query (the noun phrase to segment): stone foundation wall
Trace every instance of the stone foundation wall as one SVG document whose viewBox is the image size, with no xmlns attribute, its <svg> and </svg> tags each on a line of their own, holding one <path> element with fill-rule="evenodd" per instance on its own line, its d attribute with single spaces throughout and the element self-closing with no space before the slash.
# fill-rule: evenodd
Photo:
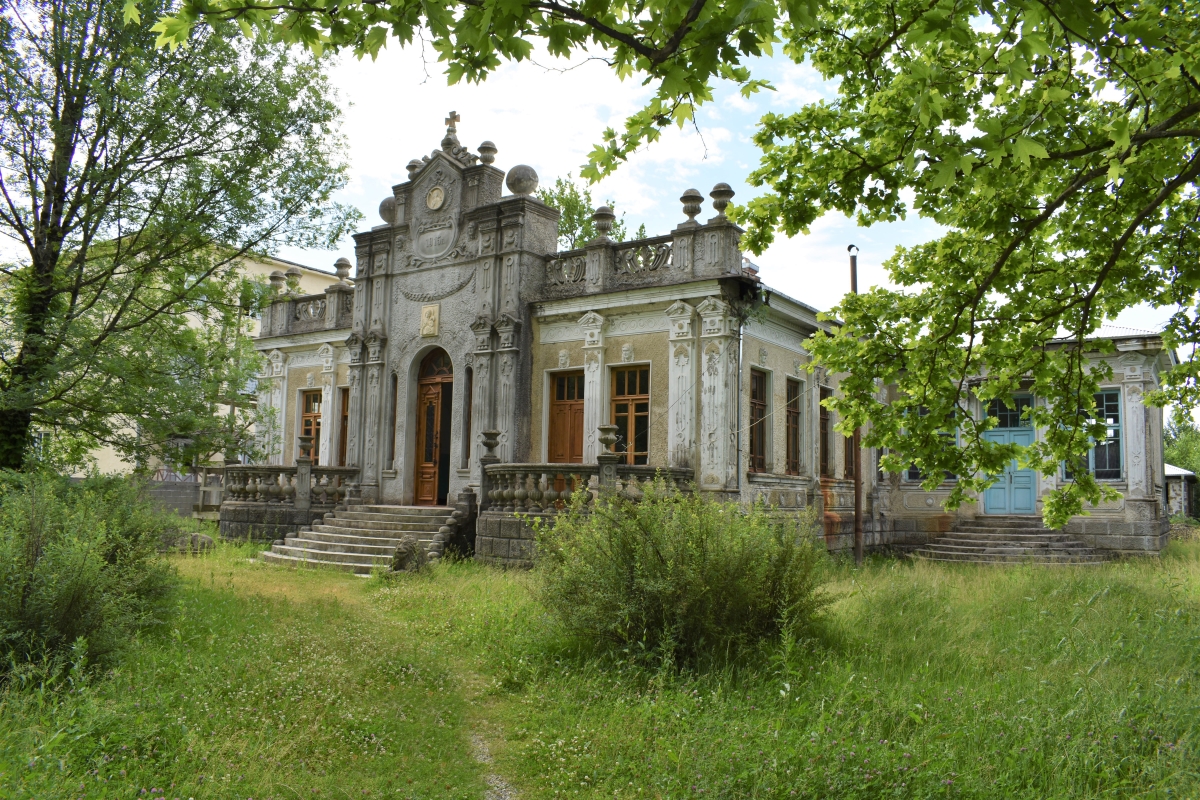
<svg viewBox="0 0 1200 800">
<path fill-rule="evenodd" d="M 330 508 L 324 507 L 315 507 L 309 510 L 299 510 L 294 507 L 278 504 L 223 502 L 220 508 L 219 531 L 222 538 L 228 540 L 269 542 L 285 538 L 321 519 Z"/>
<path fill-rule="evenodd" d="M 525 521 L 510 513 L 485 511 L 475 519 L 475 559 L 481 562 L 509 568 L 532 568 L 535 553 L 534 531 Z M 531 513 L 522 516 L 533 518 L 553 518 L 554 514 Z"/>
</svg>

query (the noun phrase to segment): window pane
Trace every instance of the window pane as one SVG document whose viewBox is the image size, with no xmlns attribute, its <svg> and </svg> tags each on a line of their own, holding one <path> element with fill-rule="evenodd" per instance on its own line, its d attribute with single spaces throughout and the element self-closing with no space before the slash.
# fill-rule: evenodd
<svg viewBox="0 0 1200 800">
<path fill-rule="evenodd" d="M 638 393 L 643 394 L 648 394 L 650 390 L 649 379 L 649 369 L 642 369 L 639 373 L 639 386 Z"/>
</svg>

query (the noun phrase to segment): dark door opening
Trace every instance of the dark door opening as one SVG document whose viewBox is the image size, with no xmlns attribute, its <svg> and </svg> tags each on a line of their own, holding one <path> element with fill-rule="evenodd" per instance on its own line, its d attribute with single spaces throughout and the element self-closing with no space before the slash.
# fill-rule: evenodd
<svg viewBox="0 0 1200 800">
<path fill-rule="evenodd" d="M 431 352 L 423 361 L 419 371 L 418 392 L 415 483 L 414 502 L 418 505 L 445 505 L 448 493 L 451 450 L 450 442 L 453 374 L 451 362 L 447 354 L 439 349 Z"/>
</svg>

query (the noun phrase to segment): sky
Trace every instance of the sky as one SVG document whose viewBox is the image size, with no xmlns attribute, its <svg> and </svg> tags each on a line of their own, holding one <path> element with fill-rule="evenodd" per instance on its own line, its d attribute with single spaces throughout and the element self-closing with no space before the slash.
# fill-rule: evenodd
<svg viewBox="0 0 1200 800">
<path fill-rule="evenodd" d="M 348 142 L 351 180 L 335 199 L 358 207 L 364 215 L 362 230 L 381 223 L 377 208 L 393 185 L 407 180 L 406 163 L 439 148 L 448 112 L 458 112 L 457 136 L 474 151 L 488 139 L 497 146 L 496 166 L 506 170 L 520 163 L 534 167 L 544 187 L 569 174 L 575 176 L 606 128 L 622 129 L 624 119 L 651 95 L 638 79 L 620 80 L 602 60 L 577 59 L 569 62 L 540 55 L 520 64 L 505 64 L 483 83 L 448 86 L 441 66 L 418 46 L 403 49 L 393 42 L 373 61 L 346 54 L 333 57 L 329 75 L 345 111 L 343 133 Z M 744 99 L 731 84 L 716 87 L 715 100 L 699 109 L 695 126 L 667 129 L 659 141 L 642 147 L 618 171 L 590 189 L 596 203 L 611 201 L 631 232 L 644 222 L 649 235 L 665 234 L 685 219 L 678 197 L 688 188 L 696 188 L 707 198 L 699 219 L 713 215 L 708 193 L 718 181 L 732 185 L 738 203 L 763 190 L 748 186 L 745 179 L 758 164 L 758 150 L 751 139 L 764 112 L 787 113 L 817 99 L 835 97 L 836 87 L 811 69 L 781 56 L 751 61 L 754 76 L 769 79 L 775 88 Z M 761 255 L 751 256 L 767 285 L 821 310 L 834 306 L 849 287 L 847 245 L 859 246 L 859 288 L 890 284 L 881 265 L 899 245 L 912 245 L 937 237 L 939 226 L 912 213 L 906 220 L 863 228 L 837 212 L 817 219 L 806 236 L 780 237 Z M 282 248 L 277 255 L 310 266 L 328 270 L 339 256 L 353 257 L 353 241 L 347 237 L 336 252 Z M 1136 328 L 1160 329 L 1168 315 L 1166 311 L 1137 307 L 1114 322 Z"/>
</svg>

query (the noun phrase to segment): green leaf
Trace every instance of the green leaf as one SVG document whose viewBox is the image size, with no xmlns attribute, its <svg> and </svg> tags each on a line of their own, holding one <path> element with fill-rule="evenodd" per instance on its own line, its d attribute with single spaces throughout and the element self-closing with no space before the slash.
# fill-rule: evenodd
<svg viewBox="0 0 1200 800">
<path fill-rule="evenodd" d="M 138 5 L 139 0 L 125 0 L 123 8 L 123 20 L 126 25 L 140 23 L 141 17 Z"/>
</svg>

